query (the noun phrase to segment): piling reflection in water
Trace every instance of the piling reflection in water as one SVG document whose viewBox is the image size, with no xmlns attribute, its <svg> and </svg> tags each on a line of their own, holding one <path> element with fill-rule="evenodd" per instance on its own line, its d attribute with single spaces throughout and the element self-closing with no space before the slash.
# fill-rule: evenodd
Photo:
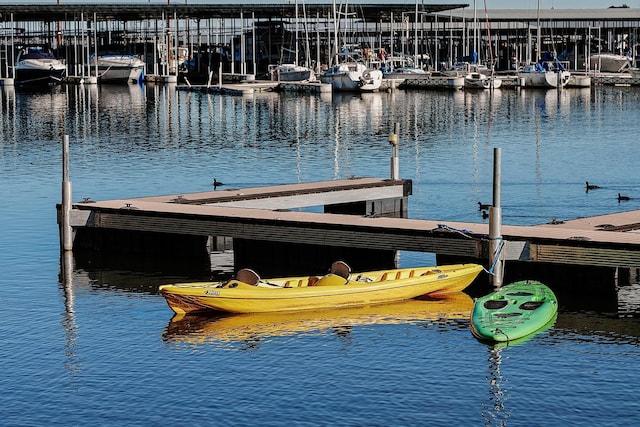
<svg viewBox="0 0 640 427">
<path fill-rule="evenodd" d="M 485 426 L 506 426 L 510 415 L 510 411 L 505 403 L 509 400 L 508 381 L 504 379 L 501 372 L 502 358 L 502 350 L 499 348 L 490 347 L 488 349 L 489 356 L 487 360 L 489 366 L 488 369 L 489 373 L 485 378 L 488 383 L 489 391 L 488 403 L 483 403 L 483 409 L 482 416 Z"/>
</svg>

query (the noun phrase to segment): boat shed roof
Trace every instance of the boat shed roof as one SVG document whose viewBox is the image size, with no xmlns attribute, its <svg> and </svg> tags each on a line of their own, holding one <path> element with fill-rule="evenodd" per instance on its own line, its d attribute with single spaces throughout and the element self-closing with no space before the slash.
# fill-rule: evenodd
<svg viewBox="0 0 640 427">
<path fill-rule="evenodd" d="M 640 9 L 636 8 L 616 7 L 610 7 L 599 9 L 541 9 L 539 12 L 539 18 L 541 22 L 567 22 L 571 21 L 576 22 L 627 21 L 640 20 Z M 497 22 L 535 22 L 538 18 L 538 13 L 537 9 L 493 9 L 487 11 L 488 21 Z M 465 19 L 473 19 L 473 8 L 461 10 L 452 10 L 446 13 L 447 19 L 451 13 L 452 18 Z"/>
<path fill-rule="evenodd" d="M 77 20 L 83 13 L 87 20 L 92 20 L 95 13 L 96 20 L 135 21 L 175 16 L 179 19 L 218 19 L 222 18 L 231 19 L 239 18 L 242 12 L 246 16 L 254 15 L 256 19 L 283 18 L 294 18 L 296 14 L 296 5 L 290 2 L 285 4 L 171 4 L 162 5 L 142 3 L 134 4 L 61 4 L 57 5 L 27 4 L 0 5 L 0 21 L 35 22 L 69 21 Z M 355 3 L 351 5 L 365 21 L 374 22 L 381 20 L 389 20 L 392 13 L 399 21 L 403 13 L 415 11 L 415 4 L 409 1 L 405 4 L 365 4 Z M 419 4 L 419 12 L 435 13 L 468 7 L 470 4 Z M 313 3 L 305 5 L 307 16 L 328 16 L 333 6 L 329 0 L 325 4 Z"/>
</svg>

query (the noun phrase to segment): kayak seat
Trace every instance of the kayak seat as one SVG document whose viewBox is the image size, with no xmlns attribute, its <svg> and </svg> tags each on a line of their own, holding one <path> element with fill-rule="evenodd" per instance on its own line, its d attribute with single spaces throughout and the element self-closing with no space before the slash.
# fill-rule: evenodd
<svg viewBox="0 0 640 427">
<path fill-rule="evenodd" d="M 252 270 L 247 268 L 243 268 L 236 273 L 236 280 L 250 285 L 256 285 L 260 281 L 260 277 L 256 272 Z"/>
<path fill-rule="evenodd" d="M 314 286 L 340 286 L 345 285 L 349 282 L 347 279 L 341 276 L 331 273 L 324 276 L 317 281 Z"/>
<path fill-rule="evenodd" d="M 347 280 L 351 272 L 351 268 L 345 262 L 341 261 L 336 261 L 331 265 L 330 272 L 330 273 L 344 278 Z"/>
<path fill-rule="evenodd" d="M 423 276 L 435 274 L 440 274 L 442 271 L 439 269 L 432 269 L 434 270 L 429 270 L 421 274 L 421 276 Z"/>
</svg>

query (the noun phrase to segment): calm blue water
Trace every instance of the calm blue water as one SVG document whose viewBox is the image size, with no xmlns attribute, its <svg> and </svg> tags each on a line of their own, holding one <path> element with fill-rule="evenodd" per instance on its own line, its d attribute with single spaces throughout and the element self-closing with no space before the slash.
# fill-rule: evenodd
<svg viewBox="0 0 640 427">
<path fill-rule="evenodd" d="M 374 313 L 327 313 L 292 319 L 236 317 L 187 322 L 172 321 L 172 313 L 155 290 L 162 283 L 191 276 L 134 265 L 124 268 L 77 266 L 63 280 L 55 208 L 60 199 L 62 135 L 69 134 L 74 201 L 207 191 L 214 177 L 234 187 L 339 179 L 354 176 L 388 177 L 390 150 L 387 138 L 394 122 L 401 124 L 400 176 L 414 180 L 409 216 L 447 221 L 482 221 L 476 203 L 491 201 L 493 148 L 502 146 L 503 210 L 505 224 L 533 224 L 640 208 L 640 184 L 638 180 L 640 89 L 597 87 L 585 90 L 543 91 L 502 90 L 495 93 L 403 92 L 325 97 L 266 93 L 237 97 L 178 92 L 172 87 L 63 87 L 40 93 L 17 93 L 9 87 L 1 90 L 0 184 L 0 270 L 2 274 L 0 345 L 3 426 L 71 425 L 342 425 L 346 426 L 435 425 L 631 425 L 638 421 L 640 382 L 640 285 L 621 288 L 613 302 L 594 294 L 588 311 L 562 305 L 556 326 L 520 345 L 494 349 L 473 339 L 467 317 L 470 299 L 446 306 L 424 301 L 420 307 L 401 306 Z M 403 267 L 433 262 L 432 254 L 400 254 Z M 586 193 L 584 183 L 588 180 L 603 188 Z M 617 203 L 619 192 L 633 197 L 627 202 Z M 224 261 L 213 269 L 229 270 Z"/>
</svg>

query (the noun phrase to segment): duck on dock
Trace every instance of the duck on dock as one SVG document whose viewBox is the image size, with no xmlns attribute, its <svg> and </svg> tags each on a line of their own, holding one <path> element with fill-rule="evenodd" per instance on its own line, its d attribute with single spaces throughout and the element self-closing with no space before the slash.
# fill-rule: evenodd
<svg viewBox="0 0 640 427">
<path fill-rule="evenodd" d="M 630 200 L 630 197 L 628 196 L 620 195 L 622 194 L 618 193 L 618 198 L 617 196 L 618 202 L 622 201 L 626 201 Z"/>
<path fill-rule="evenodd" d="M 489 204 L 483 204 L 480 202 L 478 202 L 478 207 L 479 205 L 478 211 L 487 210 L 493 205 Z"/>
<path fill-rule="evenodd" d="M 589 184 L 589 183 L 587 180 L 585 184 L 586 186 L 586 191 L 588 192 L 590 190 L 600 189 L 601 187 L 597 185 Z"/>
<path fill-rule="evenodd" d="M 218 182 L 216 178 L 214 178 L 213 181 L 213 185 L 214 189 L 220 186 L 222 186 L 225 184 L 219 181 Z"/>
</svg>

